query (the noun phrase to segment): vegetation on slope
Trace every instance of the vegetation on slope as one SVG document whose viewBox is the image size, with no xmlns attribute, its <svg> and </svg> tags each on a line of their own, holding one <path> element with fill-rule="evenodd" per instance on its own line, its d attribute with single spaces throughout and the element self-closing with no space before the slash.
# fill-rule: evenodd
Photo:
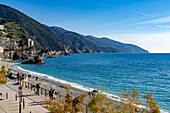
<svg viewBox="0 0 170 113">
<path fill-rule="evenodd" d="M 87 53 L 91 52 L 95 53 L 94 52 L 100 53 L 98 52 L 102 52 L 102 50 L 92 42 L 86 39 L 85 36 L 82 35 L 74 32 L 68 31 L 60 27 L 53 26 L 51 27 L 47 26 L 50 30 L 64 39 L 63 41 L 68 44 L 64 44 L 66 45 L 66 48 L 70 49 L 74 52 L 78 52 L 78 50 L 81 51 L 87 52 Z"/>
<path fill-rule="evenodd" d="M 149 52 L 137 46 L 130 44 L 125 44 L 106 38 L 97 38 L 89 36 L 83 36 L 83 35 L 68 31 L 62 28 L 56 27 L 49 27 L 42 24 L 31 18 L 19 11 L 15 9 L 8 6 L 2 5 L 0 3 L 0 18 L 11 20 L 16 23 L 17 23 L 19 28 L 17 29 L 22 29 L 24 35 L 20 34 L 17 35 L 23 35 L 19 37 L 25 40 L 28 37 L 35 41 L 35 47 L 38 49 L 63 50 L 64 52 L 65 50 L 66 49 L 72 52 L 103 52 L 116 53 L 120 52 L 125 53 L 145 53 Z M 14 36 L 11 37 L 15 37 L 15 34 Z"/>
<path fill-rule="evenodd" d="M 28 33 L 29 32 L 27 32 L 18 24 L 14 21 L 0 18 L 0 25 L 4 25 L 5 29 L 4 31 L 6 34 L 5 38 L 6 37 L 11 38 L 11 40 L 13 40 L 17 42 L 21 41 L 22 39 L 26 42 L 28 40 L 26 39 L 30 37 Z"/>
<path fill-rule="evenodd" d="M 0 85 L 5 85 L 7 82 L 7 77 L 5 75 L 6 70 L 5 69 L 5 65 L 2 65 L 0 73 Z"/>
<path fill-rule="evenodd" d="M 115 49 L 115 51 L 118 50 L 118 52 L 123 53 L 148 53 L 148 51 L 141 48 L 135 45 L 131 44 L 126 44 L 116 41 L 106 38 L 98 38 L 91 36 L 87 36 L 85 37 L 94 43 L 101 48 L 107 48 L 109 47 Z"/>
<path fill-rule="evenodd" d="M 75 44 L 75 42 L 79 41 L 80 44 L 84 44 L 85 41 L 86 45 L 86 46 L 91 47 L 91 49 L 95 50 L 96 52 L 113 53 L 147 53 L 149 52 L 135 45 L 130 44 L 126 44 L 116 41 L 112 40 L 108 38 L 99 38 L 91 36 L 84 36 L 80 34 L 74 32 L 68 31 L 60 27 L 51 26 L 53 27 L 48 27 L 49 29 L 58 35 L 59 35 L 73 44 L 72 48 L 73 47 L 76 47 L 77 48 Z M 84 45 L 80 45 L 81 47 Z"/>
<path fill-rule="evenodd" d="M 73 48 L 78 51 L 78 50 L 83 51 L 88 53 L 92 52 L 92 53 L 96 52 L 100 52 L 101 50 L 94 44 L 90 41 L 83 37 L 85 36 L 81 35 L 80 35 L 76 33 L 70 32 L 66 32 L 60 35 L 60 36 L 64 38 L 64 39 L 69 41 L 69 46 Z"/>
<path fill-rule="evenodd" d="M 22 26 L 25 31 L 27 31 L 32 38 L 35 42 L 35 47 L 39 49 L 46 48 L 53 50 L 63 50 L 64 48 L 62 43 L 63 43 L 59 36 L 58 36 L 52 32 L 45 26 L 41 24 L 35 20 L 22 13 L 19 11 L 8 6 L 2 5 L 0 5 L 0 18 L 2 18 L 12 20 L 16 22 Z"/>
</svg>

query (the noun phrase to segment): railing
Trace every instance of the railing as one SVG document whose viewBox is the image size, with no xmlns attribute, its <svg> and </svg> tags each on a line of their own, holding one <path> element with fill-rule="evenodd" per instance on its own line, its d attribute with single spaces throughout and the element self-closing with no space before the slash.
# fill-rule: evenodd
<svg viewBox="0 0 170 113">
<path fill-rule="evenodd" d="M 36 92 L 35 87 L 35 85 L 31 83 L 25 81 L 21 81 L 22 83 L 21 84 L 22 86 L 31 90 L 35 92 Z M 41 96 L 49 97 L 49 90 L 44 88 L 40 87 L 38 94 L 43 95 Z M 88 113 L 88 111 L 87 104 L 79 102 L 81 105 L 85 106 L 84 109 L 85 107 L 85 112 Z M 57 100 L 57 96 L 59 98 L 64 97 L 66 96 L 58 93 L 57 92 L 55 100 L 56 98 Z"/>
</svg>

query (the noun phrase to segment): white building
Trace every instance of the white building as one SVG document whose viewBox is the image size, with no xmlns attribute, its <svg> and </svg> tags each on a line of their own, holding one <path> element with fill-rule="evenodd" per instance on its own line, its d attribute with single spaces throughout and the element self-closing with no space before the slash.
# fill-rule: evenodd
<svg viewBox="0 0 170 113">
<path fill-rule="evenodd" d="M 4 50 L 1 46 L 0 48 L 0 53 L 3 53 L 4 51 Z"/>
<path fill-rule="evenodd" d="M 0 29 L 3 30 L 4 30 L 4 25 L 0 25 Z"/>
<path fill-rule="evenodd" d="M 4 50 L 1 46 L 0 49 L 0 61 L 1 61 Z"/>
</svg>

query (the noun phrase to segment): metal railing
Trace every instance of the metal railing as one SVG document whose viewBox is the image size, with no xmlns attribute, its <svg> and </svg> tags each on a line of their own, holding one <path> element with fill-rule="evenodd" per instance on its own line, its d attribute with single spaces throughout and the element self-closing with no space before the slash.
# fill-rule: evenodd
<svg viewBox="0 0 170 113">
<path fill-rule="evenodd" d="M 22 86 L 35 92 L 36 92 L 36 88 L 35 90 L 36 86 L 33 84 L 25 81 L 21 81 L 22 83 L 21 84 Z M 46 97 L 49 97 L 49 90 L 41 87 L 40 86 L 38 94 Z M 85 107 L 85 112 L 88 113 L 88 109 L 87 104 L 79 102 L 81 105 L 85 106 L 84 109 Z M 55 99 L 63 97 L 64 97 L 66 96 L 58 93 L 57 92 L 56 97 Z"/>
</svg>

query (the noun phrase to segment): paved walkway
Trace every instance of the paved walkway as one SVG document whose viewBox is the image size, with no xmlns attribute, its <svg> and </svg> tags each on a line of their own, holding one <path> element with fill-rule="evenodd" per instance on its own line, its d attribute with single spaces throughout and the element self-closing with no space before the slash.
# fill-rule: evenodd
<svg viewBox="0 0 170 113">
<path fill-rule="evenodd" d="M 18 97 L 16 101 L 15 95 L 17 94 L 18 90 L 18 85 L 13 85 L 17 82 L 13 81 L 10 81 L 6 84 L 8 85 L 4 85 L 0 86 L 0 93 L 1 91 L 2 95 L 0 95 L 0 113 L 19 113 L 19 99 Z M 48 110 L 42 106 L 42 104 L 44 101 L 44 97 L 42 96 L 35 95 L 31 90 L 23 88 L 23 97 L 25 101 L 25 109 L 23 109 L 23 103 L 22 106 L 22 113 L 49 113 L 49 110 Z M 8 93 L 8 99 L 6 99 L 6 93 Z"/>
</svg>

